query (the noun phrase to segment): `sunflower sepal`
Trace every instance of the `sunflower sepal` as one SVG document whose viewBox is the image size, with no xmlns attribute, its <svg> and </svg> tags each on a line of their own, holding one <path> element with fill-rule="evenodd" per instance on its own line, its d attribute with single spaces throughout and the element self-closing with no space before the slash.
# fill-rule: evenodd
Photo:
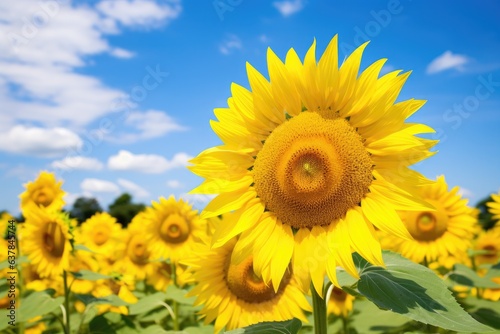
<svg viewBox="0 0 500 334">
<path fill-rule="evenodd" d="M 242 328 L 224 332 L 226 334 L 250 334 L 265 333 L 282 333 L 297 334 L 302 327 L 302 323 L 298 318 L 294 318 L 286 321 L 262 322 L 253 325 Z"/>
</svg>

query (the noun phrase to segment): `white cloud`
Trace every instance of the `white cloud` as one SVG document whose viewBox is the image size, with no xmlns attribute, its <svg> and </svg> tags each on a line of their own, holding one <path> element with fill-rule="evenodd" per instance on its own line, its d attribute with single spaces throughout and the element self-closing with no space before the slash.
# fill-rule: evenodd
<svg viewBox="0 0 500 334">
<path fill-rule="evenodd" d="M 233 50 L 237 50 L 242 48 L 242 44 L 240 39 L 235 35 L 231 34 L 226 37 L 226 39 L 219 45 L 219 50 L 222 54 L 227 55 L 231 54 Z"/>
<path fill-rule="evenodd" d="M 431 74 L 437 73 L 445 70 L 452 69 L 463 70 L 463 65 L 469 62 L 469 58 L 464 55 L 454 54 L 450 51 L 446 51 L 441 55 L 436 58 L 427 66 L 426 73 Z"/>
<path fill-rule="evenodd" d="M 130 192 L 131 192 L 134 197 L 140 197 L 138 198 L 145 197 L 149 197 L 150 193 L 146 190 L 137 184 L 125 179 L 118 179 L 118 183 L 121 187 Z"/>
<path fill-rule="evenodd" d="M 471 190 L 461 187 L 458 192 L 459 195 L 465 198 L 470 198 L 474 197 L 474 193 Z"/>
<path fill-rule="evenodd" d="M 84 73 L 79 68 L 86 67 L 91 56 L 108 53 L 116 57 L 127 58 L 133 56 L 133 52 L 112 46 L 108 40 L 109 35 L 121 33 L 125 26 L 152 28 L 166 23 L 177 17 L 181 10 L 180 1 L 111 1 L 103 1 L 94 6 L 90 3 L 71 1 L 52 1 L 24 0 L 10 2 L 0 1 L 0 30 L 3 36 L 0 40 L 0 98 L 2 110 L 0 117 L 0 132 L 21 124 L 36 124 L 44 128 L 64 127 L 78 133 L 92 122 L 108 114 L 122 111 L 126 103 L 117 106 L 116 100 L 131 102 L 126 92 L 106 86 L 100 79 Z"/>
<path fill-rule="evenodd" d="M 193 158 L 185 153 L 176 153 L 172 159 L 168 160 L 162 156 L 153 154 L 137 154 L 137 155 L 125 150 L 120 150 L 118 154 L 109 158 L 108 161 L 108 168 L 114 170 L 122 170 L 135 171 L 144 173 L 159 174 L 171 169 L 186 166 L 188 161 L 188 160 Z"/>
<path fill-rule="evenodd" d="M 86 178 L 81 182 L 80 186 L 81 188 L 84 192 L 84 194 L 91 194 L 97 192 L 104 192 L 117 193 L 121 190 L 120 189 L 115 183 L 105 180 L 98 179 L 92 178 Z"/>
<path fill-rule="evenodd" d="M 21 125 L 17 125 L 5 132 L 0 132 L 0 151 L 4 151 L 17 154 L 33 155 L 43 157 L 48 157 L 59 156 L 72 150 L 80 148 L 83 144 L 79 136 L 73 132 L 67 129 L 58 127 L 48 129 L 37 127 L 28 127 Z"/>
<path fill-rule="evenodd" d="M 300 0 L 292 0 L 288 1 L 279 1 L 273 2 L 274 7 L 280 12 L 282 16 L 287 17 L 298 12 L 302 10 L 304 6 L 304 1 Z"/>
<path fill-rule="evenodd" d="M 135 53 L 131 52 L 131 51 L 120 48 L 113 48 L 110 52 L 111 55 L 118 58 L 127 59 L 131 58 L 135 56 Z"/>
<path fill-rule="evenodd" d="M 112 18 L 126 26 L 155 26 L 164 24 L 178 17 L 182 10 L 180 2 L 175 0 L 163 1 L 161 5 L 154 1 L 146 0 L 105 0 L 96 5 L 97 9 L 108 17 Z"/>
<path fill-rule="evenodd" d="M 183 185 L 177 180 L 167 180 L 166 184 L 167 186 L 167 187 L 175 189 L 178 188 L 179 188 Z"/>
<path fill-rule="evenodd" d="M 81 156 L 68 156 L 61 160 L 58 160 L 51 163 L 51 167 L 57 170 L 100 170 L 103 168 L 103 164 L 98 159 Z"/>
<path fill-rule="evenodd" d="M 110 141 L 123 143 L 126 142 L 134 142 L 138 140 L 150 139 L 163 136 L 170 132 L 187 130 L 186 128 L 175 122 L 175 120 L 164 112 L 156 110 L 149 110 L 145 112 L 134 112 L 130 113 L 124 123 L 128 127 L 132 128 L 133 133 L 128 132 L 123 134 L 117 134 L 116 136 L 108 138 Z"/>
</svg>

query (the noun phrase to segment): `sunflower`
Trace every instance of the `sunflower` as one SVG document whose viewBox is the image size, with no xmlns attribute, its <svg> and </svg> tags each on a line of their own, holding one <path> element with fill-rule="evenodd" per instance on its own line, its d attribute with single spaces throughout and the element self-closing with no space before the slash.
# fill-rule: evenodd
<svg viewBox="0 0 500 334">
<path fill-rule="evenodd" d="M 500 299 L 500 288 L 488 288 L 483 290 L 481 297 L 485 299 L 495 301 L 499 301 Z M 500 276 L 498 276 L 491 279 L 491 280 L 499 285 L 500 285 Z"/>
<path fill-rule="evenodd" d="M 135 283 L 131 280 L 127 280 L 116 278 L 109 278 L 111 279 L 99 280 L 96 282 L 96 286 L 92 293 L 93 296 L 99 299 L 104 299 L 110 295 L 114 295 L 118 296 L 121 300 L 127 303 L 132 304 L 136 303 L 138 299 L 132 292 Z M 110 312 L 128 315 L 128 306 L 115 306 L 108 304 L 97 304 L 98 314 L 102 314 L 109 311 Z"/>
<path fill-rule="evenodd" d="M 475 256 L 475 263 L 478 267 L 484 264 L 495 264 L 499 262 L 500 258 L 500 229 L 492 229 L 483 232 L 476 238 L 473 249 L 477 251 L 484 251 L 484 254 L 479 254 Z"/>
<path fill-rule="evenodd" d="M 231 263 L 231 259 L 237 238 L 233 238 L 222 247 L 211 249 L 209 243 L 199 243 L 191 257 L 181 262 L 189 266 L 195 280 L 199 282 L 186 296 L 198 296 L 194 305 L 204 305 L 200 312 L 205 319 L 205 325 L 215 320 L 215 333 L 220 332 L 224 327 L 228 330 L 247 326 L 264 321 L 281 321 L 295 317 L 307 322 L 303 312 L 312 310 L 305 297 L 299 288 L 292 272 L 288 270 L 277 289 L 274 289 L 270 282 L 266 284 L 253 270 L 253 260 L 251 256 L 238 264 Z"/>
<path fill-rule="evenodd" d="M 426 185 L 420 188 L 420 193 L 424 199 L 435 207 L 435 211 L 400 211 L 399 215 L 414 239 L 407 240 L 390 235 L 382 239 L 383 248 L 389 248 L 399 252 L 404 256 L 418 263 L 430 263 L 435 261 L 447 268 L 451 268 L 453 264 L 467 262 L 468 258 L 467 251 L 471 246 L 477 225 L 477 218 L 474 210 L 467 206 L 467 199 L 462 199 L 458 193 L 460 187 L 455 187 L 449 192 L 444 176 L 439 176 L 435 183 Z"/>
<path fill-rule="evenodd" d="M 99 272 L 100 270 L 98 262 L 92 255 L 89 251 L 77 250 L 71 255 L 70 262 L 70 272 L 78 272 L 81 270 L 87 270 L 93 272 Z M 68 283 L 71 289 L 71 291 L 77 294 L 88 294 L 94 289 L 95 285 L 95 281 L 88 280 L 76 278 L 70 275 Z"/>
<path fill-rule="evenodd" d="M 179 260 L 189 255 L 193 245 L 202 235 L 206 234 L 206 222 L 200 219 L 196 210 L 192 210 L 192 206 L 180 199 L 178 201 L 171 195 L 168 200 L 161 197 L 158 202 L 152 201 L 152 207 L 147 207 L 143 220 L 143 228 L 145 232 L 145 237 L 150 247 L 151 253 L 155 255 L 155 259 L 163 258 L 164 260 L 169 259 L 175 263 Z"/>
<path fill-rule="evenodd" d="M 500 220 L 500 193 L 498 194 L 491 194 L 491 197 L 493 201 L 491 202 L 486 203 L 486 204 L 489 209 L 489 211 L 492 215 L 492 219 L 496 221 Z M 496 223 L 495 227 L 500 229 L 500 224 Z"/>
<path fill-rule="evenodd" d="M 330 299 L 328 300 L 327 307 L 327 313 L 346 318 L 353 309 L 353 302 L 355 299 L 355 297 L 347 293 L 341 289 L 334 286 L 330 295 Z"/>
<path fill-rule="evenodd" d="M 77 235 L 77 241 L 92 250 L 100 256 L 114 260 L 117 253 L 117 247 L 119 246 L 122 235 L 122 231 L 121 226 L 114 217 L 105 212 L 95 214 L 84 222 L 83 222 Z"/>
<path fill-rule="evenodd" d="M 421 124 L 405 123 L 406 119 L 426 102 L 412 99 L 396 103 L 396 99 L 410 73 L 395 71 L 378 77 L 386 59 L 377 60 L 358 76 L 363 51 L 366 43 L 354 51 L 339 68 L 336 35 L 318 62 L 315 58 L 315 40 L 302 63 L 293 48 L 288 52 L 284 64 L 269 48 L 267 53 L 269 81 L 248 63 L 247 70 L 251 91 L 236 84 L 231 85 L 232 96 L 228 101 L 229 108 L 214 109 L 218 121 L 211 121 L 212 128 L 222 141 L 223 145 L 207 149 L 191 160 L 190 170 L 207 180 L 190 193 L 220 194 L 205 207 L 202 218 L 214 217 L 235 210 L 237 218 L 215 231 L 214 247 L 219 247 L 238 234 L 247 254 L 253 253 L 257 273 L 277 287 L 291 261 L 303 290 L 308 290 L 311 277 L 317 291 L 321 291 L 324 273 L 337 285 L 335 270 L 338 264 L 357 277 L 351 254 L 355 250 L 372 264 L 383 265 L 380 245 L 374 234 L 373 226 L 406 239 L 412 239 L 395 210 L 431 210 L 430 206 L 414 195 L 414 188 L 430 181 L 407 167 L 434 154 L 428 150 L 438 141 L 419 138 L 416 134 L 434 132 L 431 128 Z"/>
<path fill-rule="evenodd" d="M 64 270 L 69 270 L 69 259 L 72 246 L 70 241 L 73 237 L 70 233 L 70 228 L 71 222 L 67 214 L 56 211 L 52 211 L 42 207 L 32 206 L 23 213 L 26 218 L 22 231 L 23 251 L 28 257 L 37 272 L 41 278 L 50 277 L 56 277 L 62 274 Z"/>
<path fill-rule="evenodd" d="M 42 171 L 34 182 L 29 182 L 23 186 L 27 189 L 20 195 L 21 203 L 21 209 L 23 212 L 33 205 L 45 207 L 51 210 L 61 210 L 65 203 L 63 199 L 65 192 L 61 189 L 62 181 L 57 182 L 54 174 L 44 171 Z"/>
<path fill-rule="evenodd" d="M 151 255 L 148 244 L 145 238 L 145 233 L 142 225 L 144 220 L 145 212 L 139 212 L 132 220 L 124 234 L 123 239 L 125 246 L 123 250 L 123 254 L 119 258 L 113 267 L 115 271 L 123 273 L 125 275 L 131 275 L 137 280 L 144 280 L 149 267 L 153 266 L 152 265 L 149 260 Z"/>
</svg>

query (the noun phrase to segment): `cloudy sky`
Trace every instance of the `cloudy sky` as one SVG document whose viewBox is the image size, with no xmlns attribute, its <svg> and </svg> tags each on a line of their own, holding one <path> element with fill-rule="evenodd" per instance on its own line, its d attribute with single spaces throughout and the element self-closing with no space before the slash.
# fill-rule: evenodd
<svg viewBox="0 0 500 334">
<path fill-rule="evenodd" d="M 363 42 L 371 40 L 363 58 L 363 67 L 380 58 L 389 58 L 383 72 L 398 69 L 413 71 L 400 96 L 400 101 L 413 97 L 429 101 L 411 120 L 431 125 L 437 132 L 433 137 L 442 141 L 436 148 L 440 153 L 414 167 L 431 179 L 444 173 L 450 186 L 459 185 L 472 204 L 500 188 L 500 7 L 497 1 L 468 2 L 464 1 L 420 2 L 408 0 L 370 1 L 318 1 L 286 0 L 274 1 L 217 0 L 199 1 L 165 0 L 120 0 L 82 1 L 60 0 L 25 0 L 21 1 L 0 1 L 0 207 L 15 214 L 19 212 L 18 196 L 23 190 L 23 184 L 35 178 L 40 170 L 54 171 L 63 182 L 68 206 L 79 196 L 95 196 L 104 207 L 122 192 L 130 192 L 136 201 L 149 203 L 161 196 L 183 196 L 202 181 L 185 168 L 188 160 L 206 148 L 220 143 L 208 124 L 216 107 L 226 107 L 232 81 L 248 87 L 244 63 L 248 61 L 266 75 L 266 48 L 271 47 L 281 59 L 292 46 L 302 58 L 315 37 L 318 53 L 322 52 L 332 37 L 339 34 L 341 60 Z M 205 196 L 192 196 L 188 200 L 201 209 L 209 198 Z"/>
</svg>

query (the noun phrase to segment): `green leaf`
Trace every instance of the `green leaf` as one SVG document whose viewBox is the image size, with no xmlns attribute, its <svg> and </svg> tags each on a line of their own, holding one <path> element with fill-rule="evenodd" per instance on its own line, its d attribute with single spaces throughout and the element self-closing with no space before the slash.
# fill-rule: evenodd
<svg viewBox="0 0 500 334">
<path fill-rule="evenodd" d="M 387 269 L 377 266 L 373 266 L 356 253 L 352 256 L 360 271 L 360 279 L 357 284 L 360 292 L 380 308 L 404 315 L 414 320 L 455 331 L 484 332 L 492 331 L 492 329 L 476 321 L 458 304 L 442 279 L 429 269 L 404 258 L 400 255 L 384 250 L 383 257 Z"/>
<path fill-rule="evenodd" d="M 187 327 L 183 329 L 184 332 L 188 334 L 210 334 L 214 333 L 214 327 L 210 325 L 206 325 L 208 326 L 194 327 Z"/>
<path fill-rule="evenodd" d="M 76 252 L 77 251 L 79 250 L 88 252 L 96 254 L 95 253 L 94 251 L 90 249 L 86 246 L 82 244 L 76 244 L 76 246 L 75 244 L 73 248 Z"/>
<path fill-rule="evenodd" d="M 22 302 L 18 310 L 18 322 L 24 322 L 38 316 L 50 313 L 59 308 L 62 304 L 65 298 L 61 296 L 56 298 L 52 298 L 48 293 L 41 291 L 39 292 L 34 292 L 32 293 L 22 300 Z"/>
<path fill-rule="evenodd" d="M 453 270 L 448 277 L 455 282 L 460 285 L 462 285 L 479 288 L 490 288 L 499 289 L 500 285 L 494 282 L 487 278 L 478 276 L 476 272 L 462 264 L 456 264 Z"/>
<path fill-rule="evenodd" d="M 302 322 L 298 319 L 294 318 L 288 321 L 274 322 L 263 322 L 240 329 L 224 332 L 227 334 L 283 334 L 297 334 L 302 326 Z"/>
<path fill-rule="evenodd" d="M 410 329 L 409 323 L 413 321 L 406 317 L 386 310 L 381 310 L 373 303 L 363 298 L 363 300 L 356 299 L 353 304 L 355 312 L 351 317 L 352 321 L 352 326 L 356 329 L 358 333 L 368 334 L 369 333 L 400 333 L 407 332 L 403 329 Z"/>
<path fill-rule="evenodd" d="M 102 279 L 107 279 L 111 278 L 111 276 L 105 275 L 87 270 L 81 270 L 77 272 L 71 272 L 72 275 L 77 279 L 94 281 Z"/>
<path fill-rule="evenodd" d="M 167 294 L 163 292 L 157 292 L 157 293 L 141 298 L 137 303 L 133 304 L 129 307 L 129 315 L 133 315 L 146 313 L 158 307 L 162 304 L 166 298 L 167 300 Z"/>
<path fill-rule="evenodd" d="M 478 299 L 473 297 L 469 297 L 465 299 L 465 302 L 467 309 L 475 319 L 496 329 L 500 331 L 500 302 L 496 301 L 497 302 L 482 299 Z"/>
<path fill-rule="evenodd" d="M 16 266 L 21 264 L 29 262 L 28 257 L 24 255 L 15 259 L 15 264 Z M 2 270 L 9 267 L 10 264 L 9 264 L 8 260 L 3 260 L 5 261 L 0 262 L 0 270 Z"/>
<path fill-rule="evenodd" d="M 172 300 L 174 300 L 181 304 L 192 305 L 196 299 L 196 297 L 189 297 L 189 298 L 185 296 L 187 292 L 188 291 L 179 288 L 174 285 L 169 285 L 166 291 L 166 298 Z"/>
<path fill-rule="evenodd" d="M 114 306 L 127 306 L 132 305 L 125 301 L 124 301 L 116 295 L 112 294 L 105 297 L 100 297 L 98 298 L 91 295 L 75 295 L 78 300 L 82 301 L 85 305 L 96 304 L 102 304 Z"/>
</svg>

